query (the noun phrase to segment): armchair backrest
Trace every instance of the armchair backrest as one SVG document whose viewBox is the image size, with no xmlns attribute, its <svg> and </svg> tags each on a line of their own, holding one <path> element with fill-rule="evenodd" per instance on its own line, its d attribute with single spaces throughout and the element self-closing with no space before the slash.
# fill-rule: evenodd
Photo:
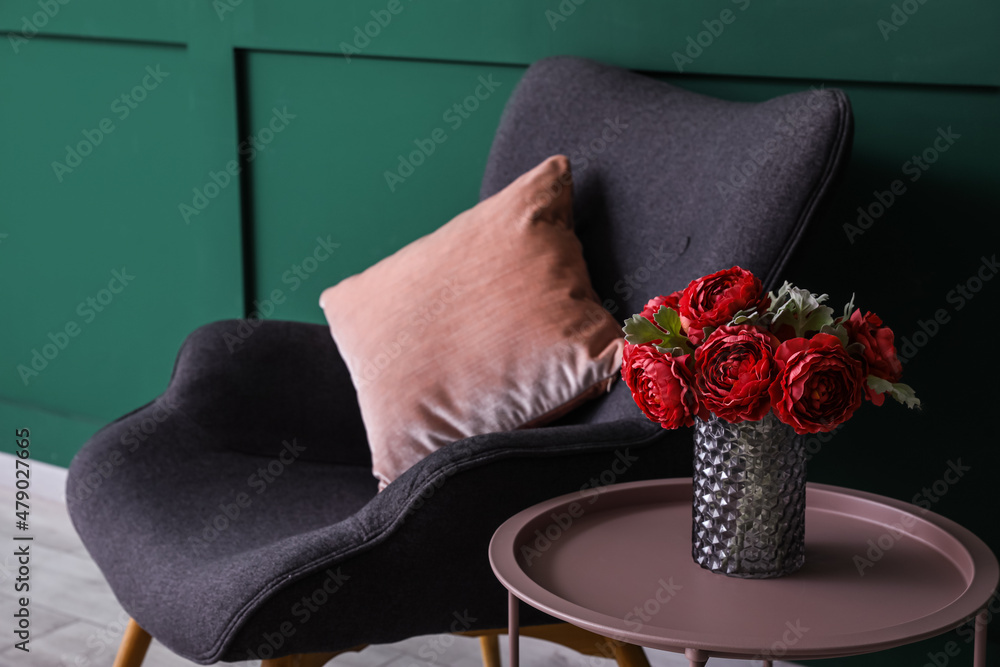
<svg viewBox="0 0 1000 667">
<path fill-rule="evenodd" d="M 481 188 L 481 199 L 494 194 L 549 155 L 561 153 L 570 157 L 574 181 L 574 218 L 596 292 L 620 321 L 639 311 L 650 297 L 679 290 L 696 277 L 738 264 L 760 276 L 767 289 L 774 289 L 786 262 L 848 160 L 853 124 L 849 101 L 840 89 L 814 89 L 758 103 L 730 102 L 696 94 L 643 75 L 579 58 L 555 57 L 532 64 L 509 99 L 492 147 Z M 580 414 L 585 421 L 604 421 L 638 414 L 621 382 L 610 395 Z"/>
</svg>

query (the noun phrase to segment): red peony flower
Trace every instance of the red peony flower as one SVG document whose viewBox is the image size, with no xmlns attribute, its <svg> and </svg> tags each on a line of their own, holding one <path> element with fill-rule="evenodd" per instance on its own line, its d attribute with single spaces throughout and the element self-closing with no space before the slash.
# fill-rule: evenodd
<svg viewBox="0 0 1000 667">
<path fill-rule="evenodd" d="M 664 355 L 651 346 L 626 344 L 623 353 L 622 376 L 632 393 L 633 399 L 649 419 L 660 424 L 663 428 L 674 429 L 684 426 L 692 426 L 699 409 L 692 373 L 688 366 L 690 355 L 675 357 Z"/>
<path fill-rule="evenodd" d="M 866 383 L 863 363 L 846 352 L 836 336 L 820 333 L 810 339 L 796 338 L 780 344 L 775 356 L 781 372 L 770 387 L 771 403 L 777 417 L 800 434 L 830 431 L 850 418 L 863 401 Z"/>
<path fill-rule="evenodd" d="M 651 299 L 642 310 L 641 315 L 655 324 L 654 316 L 659 310 L 661 306 L 665 306 L 679 312 L 679 300 L 683 291 L 678 291 L 666 296 L 657 296 Z"/>
<path fill-rule="evenodd" d="M 752 273 L 737 266 L 692 281 L 683 292 L 679 304 L 679 313 L 682 325 L 690 341 L 695 345 L 700 344 L 704 337 L 702 330 L 706 327 L 713 327 L 727 324 L 738 311 L 758 306 L 761 300 L 762 284 Z"/>
<path fill-rule="evenodd" d="M 902 365 L 898 358 L 894 344 L 894 335 L 891 329 L 884 327 L 881 319 L 873 313 L 869 312 L 864 315 L 858 309 L 853 311 L 849 319 L 843 322 L 852 343 L 857 342 L 864 345 L 863 357 L 867 367 L 867 373 L 895 384 L 901 379 Z M 865 382 L 866 397 L 876 405 L 882 406 L 885 399 L 885 393 L 875 393 Z"/>
<path fill-rule="evenodd" d="M 771 407 L 769 389 L 779 369 L 775 363 L 774 354 L 780 343 L 771 333 L 750 325 L 731 326 L 723 326 L 715 330 L 702 345 L 695 349 L 696 385 L 699 391 L 699 399 L 704 407 L 729 422 L 754 421 L 761 420 Z"/>
</svg>

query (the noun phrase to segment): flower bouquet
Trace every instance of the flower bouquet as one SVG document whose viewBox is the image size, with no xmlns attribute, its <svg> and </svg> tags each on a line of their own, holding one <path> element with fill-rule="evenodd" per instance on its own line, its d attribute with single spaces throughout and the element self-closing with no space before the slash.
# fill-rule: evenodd
<svg viewBox="0 0 1000 667">
<path fill-rule="evenodd" d="M 912 388 L 899 382 L 902 371 L 891 330 L 872 312 L 863 312 L 850 301 L 838 317 L 825 303 L 829 295 L 818 295 L 786 283 L 775 293 L 764 293 L 759 278 L 738 266 L 694 280 L 682 291 L 651 299 L 641 313 L 626 320 L 622 373 L 636 403 L 648 418 L 668 429 L 695 425 L 695 522 L 693 530 L 693 556 L 703 567 L 735 576 L 754 577 L 780 576 L 799 568 L 804 560 L 805 455 L 802 441 L 805 434 L 831 431 L 849 419 L 865 400 L 881 406 L 888 395 L 911 408 L 920 405 Z"/>
</svg>

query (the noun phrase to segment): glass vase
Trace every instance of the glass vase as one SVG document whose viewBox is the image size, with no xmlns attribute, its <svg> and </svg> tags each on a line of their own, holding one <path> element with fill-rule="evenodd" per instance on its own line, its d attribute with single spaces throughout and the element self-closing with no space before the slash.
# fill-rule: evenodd
<svg viewBox="0 0 1000 667">
<path fill-rule="evenodd" d="M 772 578 L 787 575 L 799 569 L 805 561 L 804 536 L 805 532 L 806 462 L 804 438 L 769 412 L 761 421 L 732 423 L 713 415 L 707 420 L 696 419 L 694 434 L 695 446 L 693 492 L 692 556 L 700 566 L 711 571 L 739 578 Z"/>
</svg>

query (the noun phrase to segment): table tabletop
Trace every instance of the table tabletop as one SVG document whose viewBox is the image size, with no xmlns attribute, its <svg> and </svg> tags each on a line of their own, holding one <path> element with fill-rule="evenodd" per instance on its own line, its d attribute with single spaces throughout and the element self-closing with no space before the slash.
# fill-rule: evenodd
<svg viewBox="0 0 1000 667">
<path fill-rule="evenodd" d="M 801 659 L 835 657 L 876 651 L 934 636 L 969 622 L 985 609 L 1000 580 L 997 558 L 979 538 L 953 521 L 910 504 L 864 492 L 809 483 L 806 504 L 806 562 L 802 569 L 786 577 L 762 580 L 732 578 L 700 568 L 691 557 L 692 494 L 691 479 L 667 479 L 615 485 L 559 497 L 520 512 L 497 529 L 490 546 L 490 559 L 495 573 L 511 595 L 555 617 L 607 637 L 647 647 L 699 655 L 755 659 Z"/>
</svg>

